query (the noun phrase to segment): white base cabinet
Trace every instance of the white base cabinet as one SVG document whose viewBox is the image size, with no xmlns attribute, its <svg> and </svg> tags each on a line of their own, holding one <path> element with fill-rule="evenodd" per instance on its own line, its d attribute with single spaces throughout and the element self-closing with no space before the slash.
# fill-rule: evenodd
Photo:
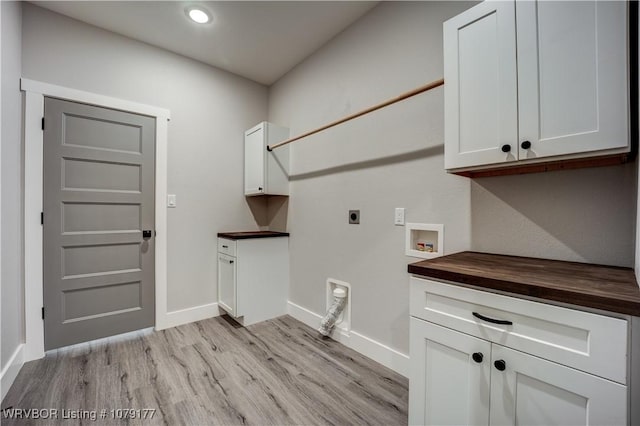
<svg viewBox="0 0 640 426">
<path fill-rule="evenodd" d="M 627 425 L 627 387 L 623 385 L 552 362 L 492 343 L 491 362 L 491 389 L 490 424 L 557 425 Z M 506 368 L 502 371 L 495 367 L 502 361 Z"/>
<path fill-rule="evenodd" d="M 281 237 L 267 238 L 253 238 L 234 240 L 223 238 L 218 238 L 218 306 L 242 325 L 246 326 L 287 314 L 288 287 L 289 283 L 289 266 L 288 237 Z"/>
<path fill-rule="evenodd" d="M 490 362 L 491 346 L 489 342 L 412 317 L 410 321 L 410 360 L 411 364 L 410 377 L 409 425 L 487 425 L 489 421 L 489 410 Z M 472 360 L 473 354 L 477 354 L 478 363 Z"/>
<path fill-rule="evenodd" d="M 416 277 L 411 277 L 409 425 L 629 425 L 628 358 L 629 324 L 626 320 L 480 291 Z M 502 325 L 485 319 L 503 321 Z"/>
</svg>

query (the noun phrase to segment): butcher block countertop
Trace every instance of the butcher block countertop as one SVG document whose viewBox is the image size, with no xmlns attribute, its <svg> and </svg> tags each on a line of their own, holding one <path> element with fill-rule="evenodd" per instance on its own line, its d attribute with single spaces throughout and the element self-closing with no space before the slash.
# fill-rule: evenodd
<svg viewBox="0 0 640 426">
<path fill-rule="evenodd" d="M 637 284 L 633 269 L 580 263 L 472 252 L 463 252 L 414 263 L 408 266 L 408 272 L 422 277 L 439 279 L 466 284 L 483 289 L 497 290 L 580 306 L 594 308 L 622 314 L 640 316 L 640 289 Z"/>
<path fill-rule="evenodd" d="M 288 237 L 289 233 L 282 232 L 268 231 L 250 231 L 248 232 L 222 232 L 217 234 L 219 238 L 224 238 L 232 240 L 249 239 L 261 238 L 284 237 Z"/>
</svg>

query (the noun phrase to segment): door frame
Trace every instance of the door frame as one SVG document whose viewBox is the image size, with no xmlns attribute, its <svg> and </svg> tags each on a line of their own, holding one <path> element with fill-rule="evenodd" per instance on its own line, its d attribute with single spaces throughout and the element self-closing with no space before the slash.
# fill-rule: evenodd
<svg viewBox="0 0 640 426">
<path fill-rule="evenodd" d="M 170 327 L 167 317 L 167 213 L 165 205 L 167 197 L 168 125 L 170 118 L 170 110 L 93 93 L 37 81 L 21 78 L 21 91 L 25 92 L 24 103 L 24 234 L 24 272 L 25 292 L 24 297 L 25 343 L 24 362 L 44 357 L 44 322 L 42 318 L 41 310 L 44 305 L 43 290 L 43 228 L 40 222 L 40 214 L 43 210 L 43 142 L 42 117 L 44 117 L 44 97 L 51 97 L 144 115 L 156 118 L 155 165 L 155 228 L 157 232 L 155 239 L 155 329 L 159 330 Z"/>
</svg>

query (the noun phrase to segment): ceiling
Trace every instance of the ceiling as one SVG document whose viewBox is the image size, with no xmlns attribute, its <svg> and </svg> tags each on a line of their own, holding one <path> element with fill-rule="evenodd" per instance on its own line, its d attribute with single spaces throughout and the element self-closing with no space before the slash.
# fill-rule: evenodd
<svg viewBox="0 0 640 426">
<path fill-rule="evenodd" d="M 31 1 L 36 5 L 105 29 L 197 60 L 226 70 L 266 85 L 270 85 L 376 5 L 377 1 L 150 1 Z M 185 8 L 193 4 L 201 5 L 213 15 L 213 22 L 208 24 L 195 24 L 186 17 Z"/>
</svg>

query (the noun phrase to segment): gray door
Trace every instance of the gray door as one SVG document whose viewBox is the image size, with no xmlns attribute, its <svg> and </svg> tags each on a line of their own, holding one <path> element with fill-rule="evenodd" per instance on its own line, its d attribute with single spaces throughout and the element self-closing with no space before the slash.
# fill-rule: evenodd
<svg viewBox="0 0 640 426">
<path fill-rule="evenodd" d="M 45 98 L 44 160 L 44 270 L 45 346 L 46 350 L 152 326 L 154 322 L 154 232 L 155 118 L 50 98 Z M 143 230 L 151 230 L 151 237 L 143 237 Z"/>
</svg>

